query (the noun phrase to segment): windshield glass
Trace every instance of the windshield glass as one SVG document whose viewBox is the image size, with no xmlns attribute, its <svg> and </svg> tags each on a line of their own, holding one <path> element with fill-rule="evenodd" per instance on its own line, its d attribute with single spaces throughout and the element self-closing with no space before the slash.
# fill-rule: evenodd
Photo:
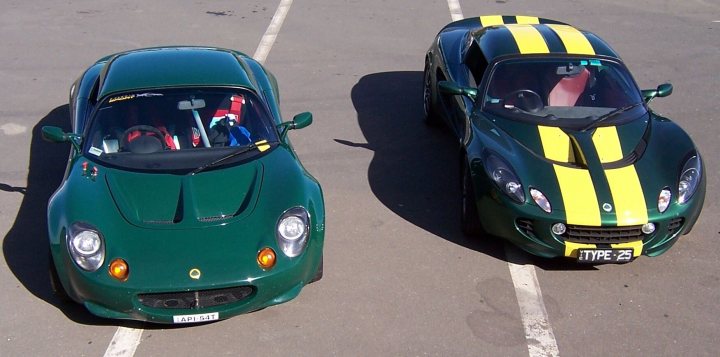
<svg viewBox="0 0 720 357">
<path fill-rule="evenodd" d="M 157 171 L 172 170 L 188 170 L 229 154 L 239 148 L 264 140 L 270 143 L 277 142 L 277 133 L 264 106 L 252 92 L 242 89 L 164 89 L 116 95 L 105 99 L 98 108 L 85 135 L 84 154 L 103 163 L 121 168 Z M 257 150 L 252 150 L 224 164 L 230 164 L 262 154 Z"/>
<path fill-rule="evenodd" d="M 494 114 L 517 120 L 536 123 L 544 125 L 577 128 L 587 128 L 600 123 L 613 123 L 634 118 L 645 111 L 640 93 L 625 67 L 615 62 L 603 59 L 547 58 L 521 58 L 500 62 L 494 68 L 488 82 L 484 98 L 483 109 Z"/>
</svg>

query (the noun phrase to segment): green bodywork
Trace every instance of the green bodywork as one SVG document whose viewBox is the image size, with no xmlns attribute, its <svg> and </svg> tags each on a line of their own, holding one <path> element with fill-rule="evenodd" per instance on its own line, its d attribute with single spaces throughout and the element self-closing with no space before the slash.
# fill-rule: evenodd
<svg viewBox="0 0 720 357">
<path fill-rule="evenodd" d="M 213 87 L 242 87 L 253 91 L 265 101 L 280 132 L 308 125 L 313 117 L 308 113 L 298 115 L 295 120 L 283 123 L 279 113 L 277 85 L 273 76 L 254 60 L 238 52 L 227 50 L 183 47 L 139 50 L 106 57 L 88 69 L 73 86 L 71 93 L 73 133 L 63 133 L 56 128 L 43 128 L 45 139 L 58 142 L 69 141 L 74 143 L 64 180 L 50 200 L 48 207 L 48 230 L 52 256 L 60 281 L 71 299 L 81 303 L 93 314 L 109 318 L 145 320 L 162 323 L 173 323 L 173 316 L 218 312 L 221 319 L 288 301 L 298 295 L 303 286 L 310 282 L 322 268 L 325 217 L 322 192 L 319 184 L 301 165 L 286 135 L 280 135 L 280 143 L 250 160 L 218 169 L 205 170 L 195 174 L 147 173 L 102 166 L 81 154 L 79 144 L 94 104 L 106 97 L 137 89 L 192 86 Z M 251 295 L 236 302 L 205 308 L 176 309 L 149 307 L 138 302 L 138 294 L 187 292 L 243 286 L 253 287 Z M 104 238 L 106 252 L 103 267 L 91 273 L 77 267 L 69 254 L 66 241 L 67 228 L 76 221 L 94 225 Z M 298 206 L 306 208 L 310 217 L 308 242 L 302 254 L 291 258 L 284 255 L 276 240 L 276 227 L 281 216 L 286 210 Z M 108 274 L 108 265 L 114 258 L 123 258 L 129 265 L 129 276 L 126 281 L 119 281 Z M 274 267 L 264 270 L 258 265 L 258 252 L 267 246 L 276 252 L 277 261 Z M 192 268 L 201 271 L 199 278 L 189 276 Z"/>
<path fill-rule="evenodd" d="M 552 224 L 568 221 L 553 161 L 546 158 L 537 124 L 507 118 L 482 109 L 483 93 L 494 66 L 505 60 L 521 58 L 517 45 L 507 43 L 509 32 L 502 27 L 483 29 L 478 18 L 453 22 L 440 31 L 427 53 L 425 63 L 426 108 L 430 120 L 438 120 L 448 126 L 461 144 L 460 165 L 469 168 L 474 194 L 473 200 L 484 233 L 506 239 L 528 252 L 543 257 L 569 256 L 564 236 L 551 232 Z M 617 167 L 634 165 L 644 196 L 648 221 L 656 225 L 654 233 L 642 234 L 641 254 L 651 256 L 663 254 L 684 234 L 690 232 L 702 209 L 705 193 L 705 169 L 701 172 L 699 184 L 692 199 L 682 204 L 678 202 L 678 186 L 683 166 L 691 156 L 700 154 L 692 139 L 675 123 L 652 112 L 646 105 L 651 99 L 671 95 L 672 85 L 664 84 L 656 89 L 637 91 L 646 102 L 636 109 L 634 118 L 615 125 L 623 156 Z M 578 130 L 563 128 L 577 154 L 581 155 L 592 180 L 599 204 L 614 202 L 604 171 L 609 166 L 600 162 L 592 137 L 596 129 Z M 502 158 L 513 169 L 524 190 L 524 202 L 517 202 L 504 193 L 488 175 L 485 166 L 489 155 Z M 622 62 L 610 48 L 595 35 L 582 31 L 598 53 L 595 58 Z M 598 228 L 621 226 L 615 211 L 598 208 L 601 221 Z M 531 199 L 530 188 L 541 190 L 553 207 L 551 213 L 546 213 Z M 662 213 L 658 210 L 658 197 L 663 188 L 671 191 L 672 199 L 666 211 Z M 472 59 L 483 62 L 482 78 L 474 80 L 472 70 L 476 64 Z M 564 56 L 552 49 L 565 49 L 550 46 L 548 56 Z M 540 23 L 559 23 L 551 20 L 540 19 Z M 481 52 L 481 56 L 472 57 L 472 51 Z M 530 58 L 541 58 L 536 53 Z"/>
</svg>

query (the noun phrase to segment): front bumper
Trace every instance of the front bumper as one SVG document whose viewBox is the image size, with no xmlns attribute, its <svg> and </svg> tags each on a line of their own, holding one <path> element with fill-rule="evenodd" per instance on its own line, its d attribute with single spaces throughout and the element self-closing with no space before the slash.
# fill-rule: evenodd
<svg viewBox="0 0 720 357">
<path fill-rule="evenodd" d="M 547 258 L 560 257 L 576 258 L 578 248 L 633 248 L 635 258 L 640 255 L 656 256 L 665 252 L 677 242 L 680 236 L 690 231 L 698 218 L 703 202 L 699 199 L 682 206 L 675 204 L 664 213 L 648 211 L 649 222 L 655 223 L 655 232 L 646 235 L 640 231 L 640 226 L 618 227 L 613 215 L 604 216 L 600 227 L 568 226 L 568 232 L 571 228 L 582 233 L 558 235 L 552 232 L 551 226 L 556 223 L 565 223 L 563 211 L 547 214 L 534 204 L 517 204 L 496 193 L 480 198 L 478 206 L 483 227 L 488 234 L 506 239 L 515 245 L 531 254 Z"/>
</svg>

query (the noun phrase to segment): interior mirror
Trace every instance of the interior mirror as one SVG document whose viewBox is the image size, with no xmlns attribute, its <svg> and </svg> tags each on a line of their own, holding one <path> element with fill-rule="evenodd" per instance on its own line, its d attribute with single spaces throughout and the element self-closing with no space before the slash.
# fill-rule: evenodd
<svg viewBox="0 0 720 357">
<path fill-rule="evenodd" d="M 61 128 L 53 126 L 43 126 L 41 130 L 42 130 L 42 138 L 47 141 L 51 142 L 60 143 L 69 141 L 69 137 Z"/>
<path fill-rule="evenodd" d="M 204 108 L 206 105 L 204 99 L 190 99 L 192 100 L 180 101 L 178 103 L 178 110 L 191 110 Z"/>
<path fill-rule="evenodd" d="M 438 84 L 439 90 L 441 93 L 453 95 L 463 95 L 468 97 L 473 100 L 477 97 L 477 88 L 463 87 L 458 85 L 452 82 L 448 81 L 439 81 Z"/>
</svg>

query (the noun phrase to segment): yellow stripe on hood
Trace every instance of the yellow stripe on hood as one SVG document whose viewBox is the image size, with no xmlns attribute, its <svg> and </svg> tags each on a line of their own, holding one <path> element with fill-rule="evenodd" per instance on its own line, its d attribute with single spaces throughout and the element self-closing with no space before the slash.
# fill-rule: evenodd
<svg viewBox="0 0 720 357">
<path fill-rule="evenodd" d="M 624 226 L 644 224 L 648 222 L 648 218 L 644 195 L 638 175 L 634 165 L 630 165 L 619 168 L 604 170 L 611 193 L 617 218 L 617 226 Z M 601 163 L 608 163 L 617 161 L 622 159 L 623 155 L 617 130 L 614 126 L 612 127 L 603 127 L 597 128 L 592 138 L 600 159 Z"/>
<path fill-rule="evenodd" d="M 564 204 L 567 223 L 572 224 L 592 226 L 600 226 L 601 220 L 596 193 L 590 174 L 588 170 L 553 164 L 554 169 Z M 551 160 L 561 162 L 569 162 L 570 156 L 570 137 L 559 128 L 555 127 L 538 126 L 538 128 L 545 157 Z"/>
<path fill-rule="evenodd" d="M 556 24 L 549 24 L 548 26 L 557 34 L 565 46 L 567 53 L 571 54 L 594 55 L 595 52 L 590 42 L 582 32 L 572 26 Z"/>
<path fill-rule="evenodd" d="M 500 25 L 504 24 L 503 20 L 501 15 L 492 15 L 490 16 L 482 16 L 481 15 L 480 20 L 482 27 L 486 27 L 496 25 Z"/>
</svg>

